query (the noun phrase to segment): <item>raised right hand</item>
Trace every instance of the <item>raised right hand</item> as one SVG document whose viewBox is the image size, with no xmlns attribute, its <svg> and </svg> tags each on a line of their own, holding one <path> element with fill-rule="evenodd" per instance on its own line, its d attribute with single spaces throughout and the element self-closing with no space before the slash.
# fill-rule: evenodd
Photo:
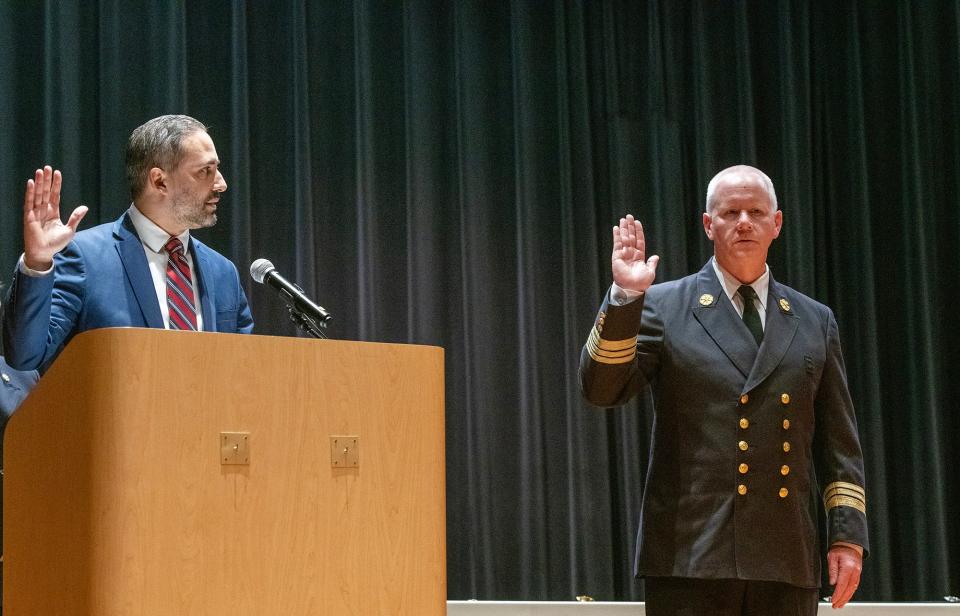
<svg viewBox="0 0 960 616">
<path fill-rule="evenodd" d="M 619 226 L 613 227 L 612 273 L 614 281 L 620 288 L 643 292 L 653 284 L 657 265 L 659 261 L 659 256 L 653 254 L 648 260 L 646 256 L 644 235 L 641 223 L 628 213 L 625 218 L 621 218 Z"/>
<path fill-rule="evenodd" d="M 44 271 L 51 267 L 54 255 L 65 247 L 73 238 L 80 222 L 89 209 L 82 205 L 74 210 L 66 224 L 61 223 L 59 207 L 62 176 L 59 170 L 54 171 L 49 165 L 36 170 L 34 179 L 28 180 L 26 186 L 23 210 L 24 254 L 24 264 L 30 269 Z"/>
</svg>

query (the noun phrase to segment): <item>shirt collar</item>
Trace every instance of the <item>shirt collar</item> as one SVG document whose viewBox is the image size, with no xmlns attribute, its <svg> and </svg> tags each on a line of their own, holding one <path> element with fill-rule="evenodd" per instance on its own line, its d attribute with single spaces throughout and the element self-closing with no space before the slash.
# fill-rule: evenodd
<svg viewBox="0 0 960 616">
<path fill-rule="evenodd" d="M 728 298 L 732 301 L 734 297 L 737 293 L 742 283 L 720 266 L 715 257 L 712 260 L 714 270 Z M 762 305 L 766 307 L 768 294 L 770 273 L 769 266 L 765 264 L 765 269 L 763 274 L 749 285 L 754 289 Z"/>
<path fill-rule="evenodd" d="M 128 210 L 132 223 L 142 243 L 148 248 L 154 252 L 159 254 L 164 250 L 164 246 L 169 240 L 171 236 L 147 217 L 132 203 Z M 189 248 L 190 234 L 188 229 L 177 236 L 181 241 L 184 247 L 185 253 Z"/>
</svg>

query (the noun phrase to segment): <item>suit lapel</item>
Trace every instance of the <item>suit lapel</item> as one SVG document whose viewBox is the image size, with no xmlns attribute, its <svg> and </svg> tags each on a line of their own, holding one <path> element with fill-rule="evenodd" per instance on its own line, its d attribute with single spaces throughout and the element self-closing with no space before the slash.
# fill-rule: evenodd
<svg viewBox="0 0 960 616">
<path fill-rule="evenodd" d="M 128 214 L 124 214 L 114 225 L 113 233 L 116 240 L 116 247 L 129 284 L 133 291 L 140 308 L 146 327 L 164 329 L 164 324 L 160 309 L 156 292 L 141 240 L 137 235 Z"/>
<path fill-rule="evenodd" d="M 751 374 L 757 355 L 757 347 L 748 330 L 724 291 L 710 260 L 697 276 L 697 303 L 693 308 L 693 314 L 722 351 L 745 377 Z"/>
<path fill-rule="evenodd" d="M 207 291 L 207 286 L 204 280 L 204 272 L 211 271 L 205 248 L 191 235 L 190 242 L 190 250 L 193 256 L 194 267 L 199 293 L 203 323 L 203 330 L 210 332 L 217 331 L 216 317 L 216 313 L 214 309 L 213 299 Z"/>
<path fill-rule="evenodd" d="M 769 284 L 766 312 L 766 320 L 763 341 L 755 362 L 744 387 L 744 391 L 749 391 L 765 380 L 781 361 L 793 340 L 799 325 L 799 319 L 794 312 L 779 286 L 771 276 Z"/>
</svg>

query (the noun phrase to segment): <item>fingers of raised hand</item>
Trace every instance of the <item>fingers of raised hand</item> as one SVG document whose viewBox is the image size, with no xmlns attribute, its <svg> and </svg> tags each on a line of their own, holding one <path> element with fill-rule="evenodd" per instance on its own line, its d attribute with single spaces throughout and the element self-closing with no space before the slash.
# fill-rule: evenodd
<svg viewBox="0 0 960 616">
<path fill-rule="evenodd" d="M 24 199 L 24 212 L 26 213 L 32 211 L 36 189 L 36 183 L 34 179 L 28 179 L 26 185 Z"/>
<path fill-rule="evenodd" d="M 640 254 L 639 258 L 644 259 L 645 249 L 645 239 L 642 224 L 637 220 L 633 220 L 633 233 L 635 245 Z"/>
<path fill-rule="evenodd" d="M 68 220 L 67 225 L 75 233 L 79 224 L 88 211 L 88 207 L 84 205 L 81 205 L 74 210 Z"/>
<path fill-rule="evenodd" d="M 58 170 L 53 171 L 53 177 L 49 202 L 55 210 L 58 210 L 60 202 L 60 198 L 62 182 L 62 173 Z"/>
<path fill-rule="evenodd" d="M 622 243 L 624 248 L 633 249 L 635 239 L 633 234 L 632 223 L 632 216 L 627 218 L 620 218 L 620 234 Z"/>
<path fill-rule="evenodd" d="M 633 251 L 640 251 L 641 257 L 644 249 L 644 244 L 642 226 L 632 215 L 628 214 L 624 217 L 620 218 L 618 230 L 621 248 L 625 249 L 628 252 L 624 256 L 631 259 L 636 258 Z"/>
<path fill-rule="evenodd" d="M 40 188 L 35 198 L 35 207 L 44 207 L 50 203 L 50 199 L 54 175 L 52 167 L 48 165 L 41 170 L 37 170 L 37 176 L 39 176 L 39 180 L 38 184 Z"/>
<path fill-rule="evenodd" d="M 623 245 L 620 227 L 615 225 L 612 230 L 613 242 L 613 249 L 614 253 L 617 253 L 623 249 Z"/>
<path fill-rule="evenodd" d="M 40 207 L 41 203 L 45 204 L 46 203 L 44 195 L 45 190 L 44 187 L 44 169 L 36 169 L 34 177 L 34 189 L 32 205 L 34 209 Z"/>
<path fill-rule="evenodd" d="M 658 255 L 653 255 L 647 260 L 647 264 L 651 271 L 655 272 L 660 259 Z"/>
</svg>

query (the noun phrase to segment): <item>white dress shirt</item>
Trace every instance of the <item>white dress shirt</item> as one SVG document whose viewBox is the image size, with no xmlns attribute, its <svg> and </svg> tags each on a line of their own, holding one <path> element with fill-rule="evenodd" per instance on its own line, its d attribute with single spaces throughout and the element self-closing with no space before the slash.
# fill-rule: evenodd
<svg viewBox="0 0 960 616">
<path fill-rule="evenodd" d="M 712 258 L 712 264 L 725 293 L 737 311 L 738 315 L 742 318 L 744 307 L 744 301 L 738 291 L 742 283 L 723 269 L 716 260 L 716 258 Z M 757 296 L 754 302 L 759 314 L 761 325 L 765 330 L 767 297 L 768 297 L 770 271 L 769 267 L 765 263 L 765 269 L 763 274 L 750 284 Z"/>
<path fill-rule="evenodd" d="M 166 269 L 169 256 L 163 246 L 171 239 L 170 235 L 139 211 L 135 205 L 131 204 L 128 213 L 142 244 L 156 292 L 161 313 L 166 329 L 170 329 L 167 296 Z M 202 332 L 202 313 L 197 286 L 196 273 L 191 254 L 189 250 L 190 234 L 189 229 L 177 236 L 183 244 L 185 258 L 189 266 L 193 290 L 194 305 L 197 310 L 197 330 Z"/>
</svg>

